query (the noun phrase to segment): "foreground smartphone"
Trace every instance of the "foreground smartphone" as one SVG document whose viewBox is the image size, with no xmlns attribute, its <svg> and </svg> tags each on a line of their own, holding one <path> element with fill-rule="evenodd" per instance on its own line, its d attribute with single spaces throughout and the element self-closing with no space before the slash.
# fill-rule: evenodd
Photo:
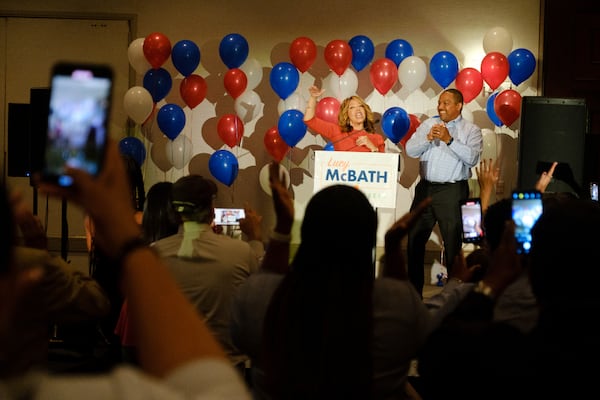
<svg viewBox="0 0 600 400">
<path fill-rule="evenodd" d="M 543 209 L 541 192 L 533 190 L 525 191 L 513 191 L 512 196 L 512 218 L 515 224 L 515 238 L 517 242 L 517 254 L 526 254 L 530 252 L 532 238 L 531 234 L 531 230 L 542 213 Z"/>
<path fill-rule="evenodd" d="M 599 201 L 599 192 L 598 183 L 596 182 L 591 182 L 590 185 L 590 196 L 591 200 L 595 201 Z"/>
<path fill-rule="evenodd" d="M 245 213 L 244 209 L 240 208 L 214 208 L 215 217 L 214 221 L 216 225 L 239 225 L 239 219 L 245 218 Z"/>
<path fill-rule="evenodd" d="M 42 169 L 42 179 L 63 186 L 71 186 L 72 180 L 65 172 L 65 166 L 81 169 L 95 175 L 100 172 L 104 158 L 106 140 L 108 136 L 108 122 L 110 110 L 113 78 L 113 72 L 109 66 L 85 64 L 58 63 L 51 69 L 50 96 L 47 135 L 45 139 L 44 161 Z"/>
<path fill-rule="evenodd" d="M 462 223 L 462 241 L 465 243 L 479 243 L 483 240 L 484 234 L 482 227 L 482 218 L 481 203 L 479 198 L 471 198 L 460 201 L 460 207 Z"/>
</svg>

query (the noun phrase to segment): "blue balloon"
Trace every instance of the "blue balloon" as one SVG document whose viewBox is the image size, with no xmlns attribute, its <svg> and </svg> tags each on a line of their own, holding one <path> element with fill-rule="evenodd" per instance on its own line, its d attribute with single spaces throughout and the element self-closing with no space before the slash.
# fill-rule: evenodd
<svg viewBox="0 0 600 400">
<path fill-rule="evenodd" d="M 174 140 L 184 128 L 186 121 L 186 117 L 182 108 L 176 104 L 169 103 L 162 106 L 157 113 L 157 123 L 160 129 L 169 139 Z"/>
<path fill-rule="evenodd" d="M 220 182 L 228 186 L 229 186 L 234 182 L 237 177 L 239 169 L 238 159 L 230 152 L 226 150 L 218 150 L 211 155 L 209 159 L 209 169 L 212 175 Z"/>
<path fill-rule="evenodd" d="M 135 137 L 126 137 L 121 139 L 119 143 L 119 147 L 121 154 L 127 155 L 135 159 L 137 163 L 141 166 L 145 160 L 146 156 L 146 150 L 141 140 Z"/>
<path fill-rule="evenodd" d="M 414 52 L 411 44 L 403 39 L 395 39 L 387 45 L 385 53 L 385 57 L 393 61 L 396 65 L 397 68 L 402 61 L 409 56 L 413 56 Z"/>
<path fill-rule="evenodd" d="M 328 151 L 334 151 L 335 149 L 334 150 L 334 145 L 330 142 L 328 142 L 323 148 L 323 150 Z"/>
<path fill-rule="evenodd" d="M 195 71 L 199 64 L 201 55 L 200 54 L 200 50 L 194 42 L 189 40 L 181 40 L 174 45 L 171 52 L 171 56 L 173 64 L 178 71 L 185 77 L 189 76 Z"/>
<path fill-rule="evenodd" d="M 362 35 L 355 36 L 348 42 L 352 50 L 352 60 L 351 62 L 356 71 L 359 72 L 367 66 L 372 60 L 374 56 L 374 45 L 370 38 L 366 36 Z"/>
<path fill-rule="evenodd" d="M 494 102 L 498 93 L 499 92 L 496 92 L 489 96 L 489 97 L 486 104 L 486 110 L 487 114 L 490 119 L 496 126 L 500 127 L 504 124 L 503 123 L 497 115 L 494 108 Z"/>
<path fill-rule="evenodd" d="M 270 73 L 270 83 L 273 90 L 277 93 L 280 98 L 284 100 L 295 91 L 298 86 L 300 77 L 299 73 L 295 66 L 288 62 L 281 62 L 274 66 Z"/>
<path fill-rule="evenodd" d="M 459 67 L 457 59 L 451 52 L 445 51 L 440 51 L 433 56 L 430 62 L 430 71 L 434 79 L 443 89 L 447 88 L 450 83 L 455 80 L 458 73 Z"/>
<path fill-rule="evenodd" d="M 219 47 L 219 53 L 222 60 L 229 69 L 238 68 L 244 63 L 247 58 L 249 51 L 249 46 L 247 41 L 241 34 L 233 33 L 225 36 L 221 41 Z"/>
<path fill-rule="evenodd" d="M 291 147 L 293 147 L 305 136 L 307 128 L 303 120 L 304 115 L 299 110 L 291 109 L 282 113 L 278 121 L 278 130 L 282 139 Z"/>
<path fill-rule="evenodd" d="M 408 132 L 410 125 L 410 118 L 407 112 L 403 109 L 399 107 L 391 107 L 385 111 L 382 117 L 382 128 L 387 137 L 394 143 L 397 144 L 404 136 Z"/>
<path fill-rule="evenodd" d="M 513 50 L 508 56 L 507 59 L 509 63 L 509 77 L 514 84 L 518 85 L 529 78 L 534 72 L 536 65 L 535 57 L 531 51 L 523 48 Z"/>
<path fill-rule="evenodd" d="M 163 68 L 156 69 L 149 69 L 146 73 L 143 79 L 143 87 L 149 91 L 153 99 L 154 103 L 158 103 L 160 100 L 164 99 L 171 89 L 172 85 L 172 79 L 168 71 Z"/>
</svg>

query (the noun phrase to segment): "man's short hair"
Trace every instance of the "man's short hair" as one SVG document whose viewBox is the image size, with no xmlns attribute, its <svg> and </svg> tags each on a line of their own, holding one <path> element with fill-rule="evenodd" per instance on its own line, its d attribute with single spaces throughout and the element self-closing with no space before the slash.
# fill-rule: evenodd
<svg viewBox="0 0 600 400">
<path fill-rule="evenodd" d="M 216 196 L 217 192 L 217 187 L 214 181 L 203 177 L 199 175 L 188 175 L 177 180 L 172 187 L 172 203 L 175 211 L 180 214 L 185 215 L 201 214 L 204 215 L 206 211 L 212 210 L 213 200 Z"/>
</svg>

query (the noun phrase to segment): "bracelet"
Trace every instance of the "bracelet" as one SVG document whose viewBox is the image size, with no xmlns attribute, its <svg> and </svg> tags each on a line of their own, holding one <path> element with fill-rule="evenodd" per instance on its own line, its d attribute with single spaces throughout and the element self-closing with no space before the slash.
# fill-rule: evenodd
<svg viewBox="0 0 600 400">
<path fill-rule="evenodd" d="M 121 266 L 128 255 L 132 252 L 137 250 L 141 248 L 145 248 L 152 249 L 148 245 L 146 241 L 140 237 L 136 237 L 129 240 L 122 245 L 117 254 L 113 259 L 116 265 Z"/>
<path fill-rule="evenodd" d="M 274 231 L 273 231 L 270 236 L 271 239 L 277 241 L 281 242 L 285 242 L 289 243 L 291 240 L 291 234 L 285 234 Z"/>
<path fill-rule="evenodd" d="M 451 145 L 453 143 L 454 139 L 452 136 L 451 139 L 448 141 L 447 146 Z"/>
</svg>

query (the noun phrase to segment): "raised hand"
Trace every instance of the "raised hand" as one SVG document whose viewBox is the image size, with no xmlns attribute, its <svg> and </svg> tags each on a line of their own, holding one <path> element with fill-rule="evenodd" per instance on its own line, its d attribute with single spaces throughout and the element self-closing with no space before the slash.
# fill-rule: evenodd
<svg viewBox="0 0 600 400">
<path fill-rule="evenodd" d="M 482 212 L 486 211 L 489 205 L 491 196 L 495 190 L 499 177 L 500 169 L 498 165 L 498 161 L 493 162 L 491 158 L 487 159 L 480 159 L 479 167 L 474 168 L 476 169 L 477 178 L 480 189 L 480 196 L 482 208 Z"/>
<path fill-rule="evenodd" d="M 422 201 L 411 211 L 407 213 L 394 223 L 388 230 L 385 235 L 385 247 L 384 264 L 382 272 L 382 276 L 400 279 L 407 279 L 406 263 L 401 246 L 402 239 L 406 236 L 412 227 L 431 203 L 432 198 L 427 198 Z"/>
<path fill-rule="evenodd" d="M 245 218 L 240 219 L 239 222 L 240 229 L 246 236 L 248 240 L 262 240 L 262 225 L 261 225 L 263 217 L 256 212 L 247 202 L 244 207 L 245 213 Z"/>
<path fill-rule="evenodd" d="M 290 234 L 294 219 L 294 202 L 286 186 L 286 181 L 285 176 L 281 175 L 279 163 L 276 162 L 272 162 L 269 167 L 269 180 L 272 193 L 274 208 L 276 215 L 276 222 L 275 231 L 284 234 Z"/>
<path fill-rule="evenodd" d="M 542 193 L 545 192 L 546 189 L 549 183 L 552 181 L 554 172 L 555 169 L 558 164 L 558 162 L 554 161 L 548 171 L 543 172 L 536 183 L 535 188 Z"/>
</svg>

